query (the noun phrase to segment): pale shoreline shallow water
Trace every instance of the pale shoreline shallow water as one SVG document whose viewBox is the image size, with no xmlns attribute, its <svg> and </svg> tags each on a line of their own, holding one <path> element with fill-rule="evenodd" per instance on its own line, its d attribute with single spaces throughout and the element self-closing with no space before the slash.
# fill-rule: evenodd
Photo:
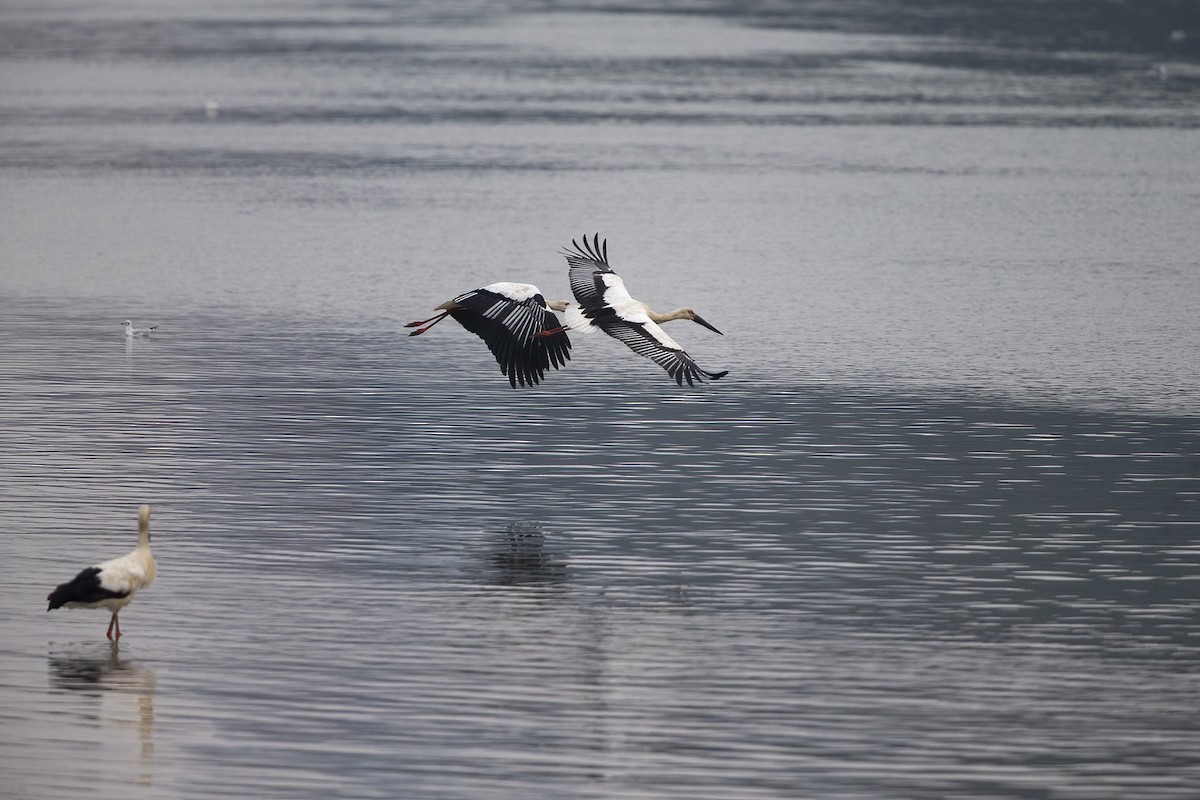
<svg viewBox="0 0 1200 800">
<path fill-rule="evenodd" d="M 0 561 L 7 566 L 0 640 L 0 781 L 12 798 L 721 798 L 1191 798 L 1200 782 L 1200 543 L 1200 326 L 1195 325 L 1200 77 L 1189 18 L 1084 3 L 1010 4 L 1001 20 L 984 4 L 877 3 L 646 13 L 612 4 L 337 5 L 289 0 L 258 7 L 110 1 L 8 8 L 0 28 L 0 514 Z M 567 292 L 561 246 L 598 229 L 629 288 L 660 310 L 690 304 L 726 335 L 677 321 L 670 329 L 702 366 L 730 376 L 689 390 L 607 338 L 575 336 L 572 363 L 532 390 L 512 391 L 479 341 L 450 323 L 414 340 L 402 326 L 458 292 L 498 280 L 535 281 L 550 298 Z M 138 503 L 152 504 L 159 579 L 123 612 L 119 647 L 105 642 L 103 612 L 45 611 L 45 593 L 83 566 L 132 549 Z M 123 319 L 161 327 L 151 340 L 123 341 Z"/>
</svg>

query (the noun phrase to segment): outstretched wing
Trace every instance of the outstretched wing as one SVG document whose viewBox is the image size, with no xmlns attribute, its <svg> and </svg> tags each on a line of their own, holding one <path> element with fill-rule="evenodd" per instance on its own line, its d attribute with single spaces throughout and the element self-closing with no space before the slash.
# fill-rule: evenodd
<svg viewBox="0 0 1200 800">
<path fill-rule="evenodd" d="M 630 296 L 620 276 L 613 272 L 607 262 L 607 243 L 595 234 L 592 243 L 584 236 L 582 246 L 572 239 L 572 248 L 564 248 L 562 253 L 569 263 L 569 283 L 582 315 L 592 325 L 603 328 L 606 321 L 615 321 L 639 313 L 644 314 L 645 306 Z"/>
<path fill-rule="evenodd" d="M 615 279 L 623 291 L 623 284 L 610 267 L 607 261 L 607 242 L 599 240 L 598 232 L 591 243 L 585 235 L 582 246 L 572 239 L 572 248 L 565 248 L 561 251 L 569 265 L 569 283 L 576 301 L 586 310 L 603 306 L 605 302 L 605 295 L 611 284 L 605 281 L 606 276 Z"/>
<path fill-rule="evenodd" d="M 656 323 L 643 314 L 643 319 L 628 319 L 616 316 L 597 322 L 603 331 L 626 345 L 635 353 L 653 361 L 667 371 L 668 375 L 680 385 L 686 380 L 691 387 L 698 381 L 703 382 L 703 376 L 715 380 L 725 376 L 727 371 L 712 373 L 700 368 L 692 358 Z"/>
<path fill-rule="evenodd" d="M 551 366 L 558 369 L 569 360 L 570 341 L 554 314 L 547 308 L 543 296 L 532 286 L 516 284 L 495 284 L 456 296 L 449 312 L 464 328 L 480 337 L 486 344 L 513 388 L 537 384 Z M 533 291 L 511 292 L 512 286 L 525 286 Z M 537 335 L 548 331 L 557 331 L 544 336 Z"/>
</svg>

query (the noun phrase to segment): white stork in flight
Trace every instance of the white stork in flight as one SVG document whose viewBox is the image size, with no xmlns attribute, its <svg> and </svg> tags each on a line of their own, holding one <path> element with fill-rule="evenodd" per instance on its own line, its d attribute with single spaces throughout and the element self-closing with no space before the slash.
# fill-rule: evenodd
<svg viewBox="0 0 1200 800">
<path fill-rule="evenodd" d="M 48 596 L 48 611 L 64 606 L 71 608 L 104 608 L 112 612 L 106 638 L 113 639 L 121 636 L 118 613 L 131 602 L 137 591 L 150 585 L 156 577 L 156 564 L 150 549 L 150 507 L 142 504 L 138 514 L 139 530 L 137 547 L 127 555 L 85 568 L 70 581 L 59 585 Z"/>
<path fill-rule="evenodd" d="M 657 363 L 681 386 L 685 379 L 690 385 L 703 380 L 702 376 L 715 380 L 727 375 L 727 371 L 713 373 L 700 368 L 682 347 L 663 330 L 659 323 L 682 319 L 691 320 L 721 335 L 721 332 L 689 308 L 683 307 L 665 314 L 654 312 L 646 304 L 631 297 L 622 280 L 610 267 L 607 261 L 606 240 L 602 242 L 597 233 L 591 243 L 584 235 L 582 247 L 572 239 L 573 250 L 565 247 L 562 252 L 569 265 L 569 282 L 576 301 L 565 309 L 566 328 L 572 331 L 589 332 L 599 329 L 628 346 L 632 351 Z M 550 306 L 559 310 L 557 301 Z"/>
<path fill-rule="evenodd" d="M 570 342 L 563 327 L 536 286 L 523 283 L 499 282 L 464 293 L 435 307 L 441 313 L 429 319 L 412 322 L 405 326 L 416 328 L 409 336 L 421 335 L 448 315 L 457 320 L 464 328 L 480 337 L 487 345 L 513 388 L 537 384 L 552 365 L 557 370 L 570 359 Z M 567 301 L 554 301 L 549 305 L 560 312 L 566 308 Z"/>
</svg>

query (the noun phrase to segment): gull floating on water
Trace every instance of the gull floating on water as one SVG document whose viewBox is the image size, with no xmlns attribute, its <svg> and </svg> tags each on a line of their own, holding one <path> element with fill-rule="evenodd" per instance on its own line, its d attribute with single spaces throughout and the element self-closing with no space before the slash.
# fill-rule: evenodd
<svg viewBox="0 0 1200 800">
<path fill-rule="evenodd" d="M 69 608 L 105 608 L 112 614 L 106 635 L 110 640 L 120 638 L 121 634 L 118 618 L 119 612 L 130 603 L 137 591 L 150 585 L 156 577 L 156 564 L 150 549 L 150 506 L 141 505 L 138 515 L 139 530 L 137 547 L 126 555 L 84 569 L 70 581 L 59 585 L 48 596 L 48 611 L 65 606 Z"/>
<path fill-rule="evenodd" d="M 147 328 L 135 328 L 132 321 L 127 319 L 121 323 L 124 330 L 124 334 L 127 338 L 142 337 L 149 337 L 153 331 L 159 326 L 151 326 Z"/>
</svg>

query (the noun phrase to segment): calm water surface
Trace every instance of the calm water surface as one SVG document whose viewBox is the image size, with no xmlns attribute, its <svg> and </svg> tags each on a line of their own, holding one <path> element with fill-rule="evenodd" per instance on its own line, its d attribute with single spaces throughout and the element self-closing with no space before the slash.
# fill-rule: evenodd
<svg viewBox="0 0 1200 800">
<path fill-rule="evenodd" d="M 1200 782 L 1200 328 L 1195 324 L 1200 84 L 1189 17 L 1104 18 L 1066 1 L 1033 33 L 965 2 L 898 15 L 867 1 L 833 9 L 688 14 L 666 3 L 653 14 L 582 2 L 563 12 L 530 5 L 215 4 L 199 10 L 112 0 L 99 4 L 8 5 L 0 23 L 0 243 L 0 558 L 7 567 L 0 627 L 0 779 L 11 797 L 552 798 L 1191 798 Z M 730 369 L 726 380 L 683 391 L 610 340 L 575 337 L 572 363 L 534 390 L 512 392 L 477 339 L 452 325 L 411 340 L 402 326 L 458 292 L 497 280 L 536 281 L 551 298 L 567 293 L 561 244 L 598 229 L 634 293 L 662 309 L 691 304 L 727 335 L 679 322 L 671 330 L 706 369 Z M 103 612 L 44 612 L 44 594 L 79 568 L 133 547 L 137 503 L 152 503 L 159 580 L 125 611 L 120 646 L 105 642 Z M 161 326 L 154 339 L 124 342 L 119 322 Z"/>
</svg>

